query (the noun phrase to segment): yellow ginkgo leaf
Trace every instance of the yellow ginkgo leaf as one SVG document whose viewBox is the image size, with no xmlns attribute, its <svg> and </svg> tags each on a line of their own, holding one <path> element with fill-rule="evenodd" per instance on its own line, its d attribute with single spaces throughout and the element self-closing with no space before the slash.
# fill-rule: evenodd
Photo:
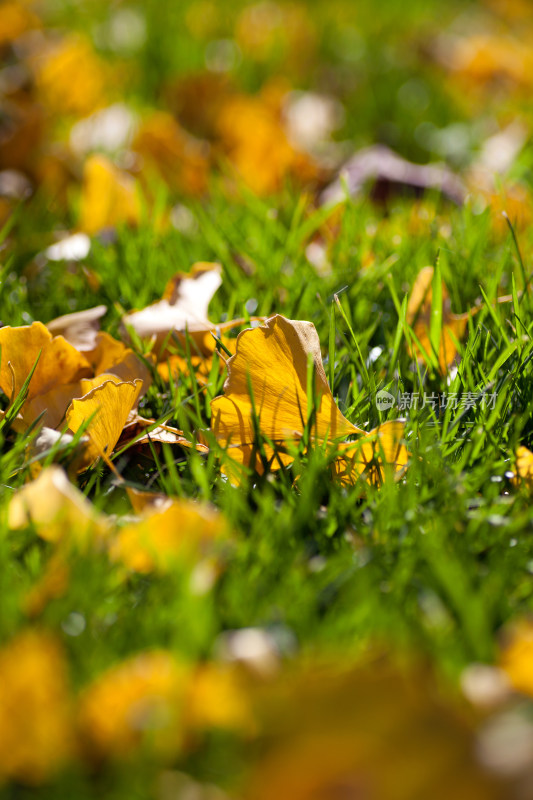
<svg viewBox="0 0 533 800">
<path fill-rule="evenodd" d="M 109 527 L 106 517 L 99 513 L 89 501 L 69 480 L 65 472 L 58 465 L 51 465 L 42 470 L 37 478 L 13 494 L 8 509 L 8 525 L 10 529 L 17 530 L 33 524 L 39 536 L 48 541 L 57 542 L 68 537 L 74 537 L 76 544 L 82 544 L 91 538 L 104 536 Z"/>
<path fill-rule="evenodd" d="M 214 509 L 191 501 L 175 501 L 161 509 L 148 507 L 139 522 L 130 524 L 121 529 L 110 551 L 112 559 L 124 563 L 128 568 L 141 573 L 147 573 L 154 570 L 165 571 L 178 561 L 201 558 L 214 553 L 214 545 L 228 536 L 228 526 L 224 517 Z"/>
<path fill-rule="evenodd" d="M 0 329 L 1 362 L 0 367 L 0 389 L 11 399 L 17 396 L 39 356 L 38 363 L 29 385 L 28 400 L 45 393 L 59 385 L 64 385 L 91 375 L 91 367 L 85 356 L 77 350 L 61 336 L 54 337 L 41 322 L 35 322 L 29 326 L 13 327 L 7 326 Z"/>
<path fill-rule="evenodd" d="M 430 324 L 434 267 L 429 266 L 422 269 L 417 277 L 407 304 L 406 322 L 412 326 L 416 336 L 426 354 L 430 355 L 432 350 L 430 339 Z M 439 368 L 444 375 L 457 356 L 457 342 L 461 341 L 465 334 L 468 318 L 478 310 L 476 308 L 462 314 L 453 314 L 450 309 L 450 301 L 446 287 L 443 281 L 442 286 L 442 296 L 443 300 L 441 336 L 438 356 Z M 413 348 L 413 356 L 419 358 L 425 356 L 416 343 Z"/>
<path fill-rule="evenodd" d="M 86 378 L 75 382 L 57 386 L 25 403 L 22 409 L 22 418 L 27 423 L 34 422 L 39 416 L 40 424 L 49 428 L 59 428 L 64 418 L 67 409 L 73 398 L 80 397 L 87 392 L 88 388 L 84 390 L 82 386 L 95 379 Z"/>
<path fill-rule="evenodd" d="M 129 415 L 137 400 L 142 387 L 142 380 L 116 383 L 112 380 L 108 380 L 79 399 L 74 399 L 67 411 L 66 418 L 71 431 L 76 433 L 86 421 L 91 420 L 87 432 L 89 443 L 86 448 L 84 458 L 85 465 L 89 465 L 102 455 L 110 455 L 120 437 Z"/>
<path fill-rule="evenodd" d="M 81 202 L 80 221 L 79 226 L 81 230 L 89 234 L 95 234 L 102 230 L 123 223 L 135 225 L 139 222 L 141 214 L 141 207 L 135 179 L 128 173 L 115 166 L 109 159 L 102 155 L 90 155 L 85 164 L 84 169 Z"/>
<path fill-rule="evenodd" d="M 344 487 L 353 485 L 362 477 L 374 484 L 381 484 L 386 477 L 388 469 L 399 478 L 403 474 L 408 460 L 408 452 L 402 441 L 405 425 L 402 420 L 392 420 L 384 423 L 355 441 L 342 443 L 338 447 L 338 454 L 333 463 L 333 475 Z"/>
<path fill-rule="evenodd" d="M 26 427 L 39 417 L 41 424 L 54 429 L 61 425 L 68 407 L 74 398 L 80 398 L 94 388 L 109 380 L 118 383 L 138 379 L 143 381 L 143 394 L 151 384 L 150 370 L 133 351 L 106 333 L 96 333 L 93 348 L 81 354 L 60 336 L 52 338 L 41 323 L 34 323 L 38 328 L 38 337 L 26 328 L 15 328 L 19 341 L 29 343 L 30 348 L 26 353 L 26 360 L 16 367 L 15 375 L 20 375 L 17 385 L 28 367 L 32 353 L 37 359 L 37 344 L 49 342 L 43 350 L 36 372 L 31 380 L 29 398 L 22 408 L 20 421 Z M 43 372 L 47 370 L 55 379 L 42 379 Z M 77 375 L 86 376 L 74 381 L 64 382 L 65 378 L 71 378 Z M 83 365 L 83 369 L 75 369 L 78 362 Z M 53 372 L 54 368 L 62 371 L 55 376 Z M 43 370 L 38 370 L 44 357 Z M 10 377 L 12 369 L 8 366 Z M 38 382 L 33 389 L 36 378 Z M 7 349 L 8 355 L 12 349 Z"/>
<path fill-rule="evenodd" d="M 350 435 L 363 432 L 348 421 L 339 410 L 331 393 L 322 364 L 319 339 L 314 325 L 309 322 L 293 321 L 276 314 L 262 326 L 244 331 L 238 336 L 236 354 L 228 360 L 228 377 L 224 385 L 224 395 L 212 400 L 212 429 L 217 439 L 232 460 L 249 465 L 257 439 L 257 427 L 275 446 L 298 442 L 305 430 L 312 407 L 307 395 L 308 369 L 313 369 L 316 408 L 311 431 L 319 442 L 341 440 Z M 272 448 L 264 446 L 268 459 L 274 455 Z M 292 458 L 282 453 L 282 462 L 287 463 Z M 254 422 L 254 407 L 257 418 Z"/>
</svg>

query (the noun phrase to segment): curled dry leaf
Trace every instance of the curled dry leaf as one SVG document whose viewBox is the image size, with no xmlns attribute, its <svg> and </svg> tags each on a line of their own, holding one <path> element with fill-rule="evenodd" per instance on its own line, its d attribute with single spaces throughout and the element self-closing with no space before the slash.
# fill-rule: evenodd
<svg viewBox="0 0 533 800">
<path fill-rule="evenodd" d="M 104 316 L 107 311 L 107 307 L 103 304 L 93 308 L 65 315 L 52 320 L 45 325 L 53 336 L 61 335 L 80 352 L 91 351 L 97 346 L 97 336 L 100 326 L 99 320 Z"/>
<path fill-rule="evenodd" d="M 463 204 L 466 194 L 465 188 L 458 176 L 442 164 L 419 165 L 406 160 L 384 145 L 373 145 L 358 152 L 341 168 L 339 176 L 320 194 L 320 205 L 337 203 L 345 199 L 345 185 L 351 198 L 360 195 L 368 184 L 372 184 L 372 196 L 378 200 L 384 200 L 394 191 L 409 189 L 418 194 L 428 190 L 439 191 L 447 198 L 459 205 Z"/>
<path fill-rule="evenodd" d="M 150 445 L 150 442 L 155 443 L 174 445 L 189 448 L 193 447 L 200 452 L 207 453 L 210 449 L 204 444 L 198 443 L 194 444 L 184 436 L 182 431 L 167 425 L 160 425 L 147 432 L 134 442 L 134 447 Z M 155 420 L 143 418 L 135 414 L 132 419 L 128 421 L 123 430 L 120 441 L 120 446 L 125 446 L 156 421 Z"/>
<path fill-rule="evenodd" d="M 192 339 L 202 355 L 211 355 L 215 346 L 210 344 L 210 331 L 216 332 L 216 326 L 208 320 L 207 316 L 209 303 L 222 282 L 220 264 L 200 262 L 192 266 L 191 274 L 179 273 L 168 283 L 161 300 L 139 311 L 130 313 L 123 318 L 124 326 L 132 328 L 139 337 L 144 340 L 154 339 L 154 351 L 160 361 L 166 357 L 166 345 L 172 344 L 171 336 L 176 335 L 183 346 L 186 331 Z"/>
<path fill-rule="evenodd" d="M 87 466 L 91 464 L 99 457 L 103 455 L 109 456 L 117 443 L 131 411 L 138 399 L 142 386 L 142 380 L 137 380 L 117 383 L 113 380 L 107 380 L 79 399 L 74 399 L 68 409 L 66 416 L 69 427 L 72 432 L 78 431 L 83 424 L 90 420 L 87 430 L 89 441 L 84 450 L 83 466 Z"/>
<path fill-rule="evenodd" d="M 109 525 L 105 516 L 99 513 L 81 492 L 71 484 L 65 472 L 58 465 L 51 465 L 42 470 L 37 478 L 16 492 L 11 499 L 8 509 L 8 527 L 13 530 L 23 529 L 32 524 L 39 536 L 48 541 L 58 542 L 67 537 L 74 537 L 76 543 L 82 545 L 94 539 L 98 539 L 106 535 Z"/>
<path fill-rule="evenodd" d="M 111 558 L 124 564 L 130 569 L 142 573 L 167 570 L 179 561 L 203 558 L 216 553 L 216 545 L 228 537 L 228 526 L 224 517 L 217 511 L 209 507 L 191 501 L 175 500 L 161 510 L 148 507 L 139 521 L 125 526 L 120 530 L 116 539 L 110 550 Z"/>
</svg>

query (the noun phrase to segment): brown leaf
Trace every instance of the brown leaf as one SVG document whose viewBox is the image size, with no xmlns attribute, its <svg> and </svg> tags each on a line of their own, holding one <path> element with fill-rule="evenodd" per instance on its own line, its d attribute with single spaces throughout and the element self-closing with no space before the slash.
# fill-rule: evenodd
<svg viewBox="0 0 533 800">
<path fill-rule="evenodd" d="M 384 145 L 373 145 L 358 152 L 341 168 L 339 176 L 320 194 L 320 205 L 337 203 L 345 199 L 345 185 L 351 198 L 362 194 L 367 185 L 371 185 L 372 196 L 378 200 L 384 200 L 392 193 L 407 189 L 417 194 L 430 190 L 436 190 L 458 205 L 462 205 L 466 195 L 466 191 L 460 179 L 444 165 L 438 164 L 419 165 L 409 162 Z"/>
</svg>

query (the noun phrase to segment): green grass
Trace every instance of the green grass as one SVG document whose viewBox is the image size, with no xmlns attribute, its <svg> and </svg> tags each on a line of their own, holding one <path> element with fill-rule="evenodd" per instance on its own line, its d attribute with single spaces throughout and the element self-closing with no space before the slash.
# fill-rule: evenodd
<svg viewBox="0 0 533 800">
<path fill-rule="evenodd" d="M 2 319 L 17 324 L 104 302 L 109 306 L 103 328 L 116 333 L 121 310 L 157 299 L 167 278 L 196 259 L 221 259 L 225 280 L 211 305 L 211 319 L 246 313 L 246 302 L 256 297 L 259 315 L 278 313 L 314 322 L 319 333 L 334 394 L 349 420 L 368 429 L 399 412 L 378 412 L 374 401 L 376 388 L 407 392 L 497 392 L 497 406 L 433 414 L 429 408 L 410 409 L 405 435 L 411 455 L 409 468 L 400 482 L 345 490 L 331 482 L 326 461 L 320 451 L 301 453 L 297 484 L 291 469 L 234 488 L 220 476 L 221 453 L 215 445 L 207 458 L 167 447 L 155 460 L 148 455 L 140 472 L 126 449 L 113 460 L 126 482 L 176 496 L 208 499 L 226 515 L 236 534 L 222 574 L 211 589 L 200 596 L 191 590 L 190 571 L 182 568 L 165 577 L 131 575 L 124 583 L 102 555 L 78 554 L 72 561 L 73 575 L 66 594 L 45 606 L 38 624 L 58 632 L 68 652 L 74 686 L 81 686 L 117 660 L 144 649 L 164 647 L 192 662 L 212 657 L 217 637 L 226 630 L 252 626 L 285 633 L 301 655 L 341 654 L 346 662 L 379 641 L 392 650 L 413 650 L 427 657 L 437 670 L 456 678 L 471 661 L 493 662 L 502 626 L 532 611 L 533 517 L 528 490 L 513 486 L 508 475 L 518 443 L 531 444 L 532 316 L 525 296 L 514 312 L 508 305 L 473 316 L 457 374 L 451 383 L 423 363 L 415 370 L 407 354 L 405 326 L 394 309 L 419 269 L 440 254 L 443 274 L 464 310 L 483 289 L 493 301 L 498 282 L 522 282 L 511 236 L 497 244 L 486 238 L 486 219 L 474 220 L 467 210 L 450 212 L 452 236 L 441 242 L 438 236 L 404 237 L 395 247 L 378 231 L 372 243 L 377 261 L 363 270 L 358 255 L 369 239 L 365 231 L 376 212 L 366 204 L 348 206 L 332 258 L 332 273 L 320 278 L 304 258 L 302 245 L 311 224 L 289 206 L 274 220 L 267 204 L 221 209 L 215 200 L 210 208 L 198 209 L 198 233 L 187 240 L 175 233 L 156 235 L 149 227 L 136 232 L 121 230 L 114 245 L 95 244 L 86 262 L 103 282 L 94 295 L 85 290 L 82 264 L 66 272 L 63 264 L 47 263 L 35 282 L 18 285 L 2 297 Z M 50 547 L 32 533 L 9 533 L 3 516 L 0 557 L 1 635 L 4 640 L 26 625 L 21 600 L 43 572 Z M 192 375 L 170 388 L 157 379 L 143 402 L 145 413 L 190 431 L 209 427 L 209 399 L 222 391 L 223 374 L 206 391 Z M 13 491 L 27 479 L 27 441 L 3 430 L 0 462 L 3 508 Z M 123 487 L 100 464 L 81 476 L 80 485 L 98 507 L 110 513 L 129 513 Z M 222 752 L 216 742 L 186 767 L 207 777 Z M 65 634 L 65 621 L 73 611 L 82 615 L 87 626 L 78 637 Z M 90 796 L 91 783 L 79 775 L 62 778 L 79 797 Z M 230 757 L 216 781 L 230 784 L 236 763 Z M 242 274 L 235 253 L 254 264 L 253 274 Z M 104 779 L 103 797 L 115 797 L 112 775 Z M 123 774 L 116 789 L 125 797 L 128 780 Z M 391 221 L 405 213 L 400 206 L 391 212 Z M 371 350 L 379 347 L 379 357 L 369 360 Z M 61 296 L 52 290 L 62 280 Z"/>
<path fill-rule="evenodd" d="M 317 208 L 293 186 L 266 200 L 243 190 L 232 202 L 215 176 L 208 199 L 161 198 L 186 204 L 194 223 L 187 232 L 160 228 L 148 213 L 137 230 L 121 226 L 113 237 L 94 237 L 88 258 L 74 264 L 35 259 L 54 239 L 54 231 L 76 228 L 75 207 L 58 208 L 40 191 L 20 206 L 0 242 L 0 321 L 16 327 L 105 303 L 102 329 L 119 338 L 122 315 L 159 299 L 169 278 L 200 260 L 220 262 L 224 281 L 209 306 L 212 322 L 278 314 L 315 324 L 332 393 L 345 417 L 366 430 L 403 415 L 410 465 L 400 480 L 343 488 L 331 480 L 331 457 L 305 436 L 291 468 L 251 476 L 236 488 L 222 475 L 225 453 L 209 433 L 212 399 L 222 393 L 226 374 L 215 364 L 206 387 L 191 373 L 168 385 L 153 371 L 153 384 L 141 403 L 140 413 L 179 428 L 191 439 L 206 436 L 211 448 L 208 456 L 177 447 L 147 448 L 141 458 L 128 447 L 117 450 L 111 459 L 122 480 L 101 461 L 74 479 L 98 510 L 120 518 L 131 514 L 126 485 L 209 502 L 224 514 L 233 532 L 218 577 L 199 591 L 193 564 L 182 563 L 165 575 L 128 573 L 95 548 L 69 552 L 70 579 L 65 594 L 49 601 L 34 619 L 25 610 L 25 597 L 44 575 L 54 548 L 34 529 L 10 531 L 6 514 L 11 496 L 35 475 L 36 461 L 31 449 L 35 433 L 14 434 L 11 414 L 0 423 L 0 646 L 30 625 L 54 632 L 66 651 L 73 693 L 79 693 L 106 669 L 142 650 L 165 649 L 191 665 L 216 659 L 224 632 L 255 626 L 271 632 L 286 662 L 331 660 L 349 665 L 370 652 L 414 654 L 454 689 L 468 664 L 498 662 L 502 631 L 533 612 L 533 513 L 530 488 L 513 480 L 517 446 L 533 447 L 533 303 L 525 286 L 530 278 L 531 230 L 498 230 L 488 210 L 480 215 L 469 201 L 460 210 L 436 195 L 424 198 L 425 217 L 412 225 L 413 199 L 393 198 L 386 207 L 374 205 L 366 195 L 346 204 L 328 248 L 328 268 L 320 273 L 308 260 L 305 247 L 323 233 L 330 211 Z M 299 80 L 298 86 L 338 92 L 346 107 L 345 127 L 337 135 L 357 146 L 379 139 L 399 148 L 406 157 L 421 159 L 440 155 L 422 147 L 413 132 L 427 117 L 441 128 L 462 116 L 435 66 L 426 64 L 415 48 L 447 3 L 393 3 L 381 20 L 363 3 L 357 29 L 349 28 L 339 46 L 341 22 L 318 1 L 312 13 L 321 32 L 315 71 Z M 159 766 L 144 753 L 137 760 L 79 767 L 76 762 L 38 790 L 11 783 L 0 787 L 0 797 L 12 800 L 65 797 L 118 799 L 150 797 Z M 135 61 L 137 71 L 128 90 L 139 108 L 158 105 L 170 80 L 203 64 L 204 44 L 191 41 L 181 17 L 166 29 L 160 4 L 147 4 L 148 39 Z M 469 320 L 457 368 L 443 376 L 434 352 L 416 364 L 408 353 L 416 335 L 406 320 L 406 299 L 421 268 L 436 264 L 430 337 L 435 350 L 443 324 L 439 290 L 442 275 L 456 313 L 484 304 Z M 229 734 L 213 731 L 171 763 L 172 767 L 232 791 L 253 759 L 254 745 Z M 455 393 L 476 398 L 473 408 L 378 410 L 375 400 L 378 390 L 427 396 Z M 82 28 L 105 22 L 107 3 L 88 3 L 79 19 L 78 4 L 66 2 L 49 11 L 50 23 Z M 242 64 L 237 83 L 252 91 L 282 68 L 274 59 L 267 64 Z M 402 85 L 422 79 L 429 105 L 410 116 L 400 102 Z M 531 152 L 525 151 L 513 169 L 526 186 L 531 184 Z M 52 449 L 45 461 L 71 466 L 75 448 Z M 496 394 L 494 407 L 480 403 L 482 393 Z M 499 294 L 512 294 L 512 303 L 494 303 Z M 216 36 L 228 35 L 222 20 Z M 165 2 L 168 13 L 178 4 Z"/>
</svg>

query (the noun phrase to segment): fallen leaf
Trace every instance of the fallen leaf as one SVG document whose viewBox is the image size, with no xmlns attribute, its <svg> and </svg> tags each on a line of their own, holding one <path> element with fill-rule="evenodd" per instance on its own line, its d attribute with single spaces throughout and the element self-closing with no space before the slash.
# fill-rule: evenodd
<svg viewBox="0 0 533 800">
<path fill-rule="evenodd" d="M 46 326 L 53 336 L 61 335 L 80 352 L 91 351 L 95 348 L 97 341 L 97 336 L 100 325 L 99 320 L 104 316 L 107 311 L 107 307 L 103 305 L 65 315 L 54 319 L 47 323 Z"/>
<path fill-rule="evenodd" d="M 8 792 L 7 781 L 12 785 L 27 785 L 22 791 L 36 792 L 36 788 L 28 789 L 50 781 L 72 761 L 76 754 L 76 733 L 72 711 L 73 699 L 70 691 L 68 671 L 70 667 L 59 638 L 45 631 L 26 629 L 19 632 L 0 648 L 0 781 Z"/>
<path fill-rule="evenodd" d="M 64 238 L 49 247 L 44 251 L 44 255 L 47 260 L 56 261 L 78 261 L 84 259 L 90 253 L 91 242 L 90 238 L 84 233 L 75 233 Z M 106 312 L 104 311 L 100 317 Z"/>
<path fill-rule="evenodd" d="M 62 422 L 69 405 L 74 398 L 80 398 L 93 388 L 106 380 L 123 381 L 142 380 L 143 392 L 147 391 L 152 382 L 149 369 L 133 351 L 104 332 L 97 332 L 93 349 L 80 352 L 62 336 L 54 336 L 39 322 L 17 328 L 3 327 L 0 331 L 0 345 L 3 357 L 0 369 L 0 386 L 10 397 L 13 390 L 17 395 L 41 352 L 37 367 L 30 383 L 28 398 L 20 411 L 19 428 L 24 429 L 39 417 L 40 424 L 56 429 Z M 61 317 L 58 325 L 64 324 Z"/>
<path fill-rule="evenodd" d="M 250 772 L 242 795 L 248 800 L 328 800 L 340 797 L 352 800 L 411 800 L 425 798 L 436 800 L 501 800 L 515 796 L 510 786 L 504 788 L 500 779 L 480 751 L 479 734 L 472 711 L 430 677 L 429 672 L 413 665 L 404 656 L 401 668 L 391 662 L 390 655 L 365 661 L 347 670 L 345 654 L 341 652 L 338 658 L 312 666 L 294 666 L 252 695 L 261 734 L 260 758 Z"/>
<path fill-rule="evenodd" d="M 412 326 L 415 334 L 424 352 L 414 342 L 413 353 L 415 357 L 421 358 L 432 353 L 430 338 L 430 326 L 432 295 L 433 267 L 429 266 L 424 268 L 419 272 L 412 289 L 407 305 L 406 320 L 408 324 Z M 462 314 L 455 314 L 450 311 L 451 302 L 445 285 L 442 281 L 442 295 L 443 303 L 441 337 L 438 357 L 438 361 L 441 372 L 445 374 L 448 368 L 455 360 L 457 353 L 457 343 L 463 338 L 469 317 L 479 309 L 476 308 Z"/>
<path fill-rule="evenodd" d="M 184 436 L 182 431 L 167 425 L 160 425 L 147 432 L 135 441 L 133 447 L 150 445 L 150 442 L 173 445 L 177 445 L 188 448 L 194 448 L 198 451 L 204 453 L 209 452 L 209 448 L 204 444 L 192 442 Z M 134 438 L 138 436 L 147 428 L 156 421 L 152 419 L 147 419 L 134 414 L 133 419 L 130 419 L 124 427 L 121 437 L 120 442 L 121 447 L 127 446 Z"/>
<path fill-rule="evenodd" d="M 514 480 L 516 484 L 524 483 L 529 489 L 533 488 L 533 454 L 529 449 L 524 446 L 519 446 L 516 452 L 516 468 L 517 476 Z"/>
<path fill-rule="evenodd" d="M 202 195 L 207 190 L 209 173 L 209 145 L 194 138 L 183 129 L 172 115 L 158 110 L 142 122 L 132 146 L 133 151 L 141 156 L 144 171 L 148 168 L 156 171 L 163 180 L 174 190 L 191 195 Z"/>
<path fill-rule="evenodd" d="M 310 155 L 295 148 L 289 140 L 282 119 L 282 102 L 287 90 L 285 85 L 281 92 L 274 86 L 265 86 L 260 95 L 252 96 L 233 94 L 222 104 L 216 124 L 219 146 L 226 159 L 232 164 L 238 177 L 256 194 L 264 196 L 280 190 L 288 178 L 295 178 L 301 183 L 316 182 L 319 171 L 314 161 Z"/>
<path fill-rule="evenodd" d="M 174 501 L 167 495 L 149 491 L 143 491 L 130 487 L 126 487 L 126 492 L 132 506 L 133 510 L 137 515 L 150 509 L 161 511 L 168 507 Z"/>
<path fill-rule="evenodd" d="M 142 386 L 142 380 L 116 383 L 112 380 L 108 380 L 79 399 L 74 399 L 65 414 L 71 432 L 77 432 L 86 421 L 91 420 L 86 432 L 89 439 L 84 452 L 84 466 L 90 465 L 99 457 L 104 455 L 110 456 L 119 439 L 127 419 L 139 396 Z"/>
<path fill-rule="evenodd" d="M 91 375 L 91 368 L 87 358 L 61 336 L 54 337 L 41 322 L 35 322 L 29 326 L 13 327 L 7 326 L 0 329 L 0 345 L 2 356 L 0 367 L 0 388 L 11 399 L 16 398 L 40 354 L 39 360 L 29 386 L 28 400 L 45 393 L 59 385 L 63 386 Z"/>
<path fill-rule="evenodd" d="M 163 360 L 166 354 L 164 346 L 172 343 L 171 335 L 178 335 L 183 346 L 187 332 L 199 349 L 201 355 L 209 344 L 208 354 L 213 352 L 214 346 L 209 346 L 210 331 L 216 332 L 216 326 L 208 320 L 207 316 L 209 303 L 222 282 L 220 264 L 199 262 L 193 265 L 190 274 L 179 273 L 168 283 L 161 300 L 139 311 L 131 312 L 122 319 L 126 330 L 129 325 L 141 339 L 154 341 L 154 350 L 159 360 Z"/>
<path fill-rule="evenodd" d="M 238 336 L 236 354 L 228 360 L 228 377 L 224 385 L 224 394 L 211 402 L 213 434 L 232 460 L 248 466 L 255 451 L 257 440 L 256 424 L 253 419 L 252 392 L 259 430 L 277 447 L 300 441 L 306 427 L 311 409 L 307 394 L 308 366 L 313 370 L 314 391 L 316 396 L 316 414 L 313 421 L 312 432 L 320 442 L 338 440 L 362 431 L 346 420 L 337 407 L 330 390 L 323 367 L 318 336 L 312 323 L 289 320 L 277 314 L 258 328 L 245 330 Z M 267 443 L 265 449 L 268 460 L 272 460 L 276 453 Z M 283 464 L 293 460 L 286 454 L 278 454 Z M 262 471 L 261 464 L 255 463 L 256 470 Z"/>
<path fill-rule="evenodd" d="M 115 166 L 109 159 L 102 155 L 96 154 L 88 157 L 84 166 L 79 225 L 81 231 L 93 235 L 107 228 L 114 227 L 122 223 L 136 225 L 141 217 L 141 206 L 135 179 L 128 173 Z"/>
<path fill-rule="evenodd" d="M 386 478 L 388 468 L 397 477 L 401 477 L 407 465 L 409 454 L 403 442 L 405 427 L 404 421 L 399 420 L 393 420 L 384 423 L 353 442 L 346 442 L 339 445 L 332 467 L 334 477 L 344 486 L 351 486 L 361 479 L 366 480 L 375 485 L 380 485 Z"/>
<path fill-rule="evenodd" d="M 408 454 L 402 442 L 405 424 L 401 421 L 391 421 L 368 433 L 356 427 L 343 416 L 334 401 L 323 369 L 319 340 L 314 326 L 311 322 L 293 321 L 277 315 L 258 328 L 245 330 L 238 336 L 236 353 L 228 362 L 228 377 L 224 385 L 224 395 L 212 400 L 212 431 L 228 457 L 222 469 L 238 484 L 242 476 L 242 467 L 251 467 L 261 474 L 265 468 L 259 456 L 258 432 L 266 439 L 261 448 L 272 471 L 292 463 L 293 457 L 286 449 L 298 443 L 304 434 L 312 407 L 308 397 L 308 367 L 313 369 L 313 389 L 316 405 L 311 427 L 311 435 L 319 445 L 326 443 L 334 453 L 333 474 L 343 485 L 353 485 L 361 476 L 372 482 L 380 482 L 386 477 L 388 464 L 397 473 L 406 466 Z M 360 438 L 354 441 L 341 441 L 357 433 Z"/>
<path fill-rule="evenodd" d="M 42 470 L 38 477 L 13 494 L 8 507 L 8 527 L 14 531 L 33 525 L 38 535 L 47 541 L 58 542 L 64 539 L 71 539 L 82 546 L 105 536 L 109 528 L 107 518 L 98 512 L 90 502 L 69 480 L 65 472 L 58 465 L 51 465 Z"/>
<path fill-rule="evenodd" d="M 110 668 L 84 689 L 79 701 L 78 724 L 82 741 L 90 756 L 100 759 L 122 759 L 130 757 L 144 744 L 157 758 L 172 761 L 180 751 L 183 739 L 182 712 L 188 681 L 189 668 L 179 662 L 168 652 L 160 650 L 140 653 Z"/>
<path fill-rule="evenodd" d="M 522 619 L 515 623 L 509 631 L 500 656 L 500 665 L 515 690 L 533 697 L 533 625 L 530 619 Z"/>
<path fill-rule="evenodd" d="M 35 617 L 41 614 L 50 601 L 64 596 L 69 586 L 70 570 L 68 562 L 63 551 L 59 548 L 50 558 L 41 576 L 24 597 L 23 606 L 24 613 L 30 617 Z"/>
<path fill-rule="evenodd" d="M 147 392 L 152 382 L 150 370 L 143 360 L 122 342 L 115 339 L 105 332 L 98 332 L 96 337 L 94 349 L 87 352 L 86 356 L 93 368 L 95 377 L 102 374 L 111 375 L 120 381 L 131 381 L 139 378 L 143 383 L 141 396 Z M 146 360 L 150 362 L 152 359 L 149 355 Z"/>
<path fill-rule="evenodd" d="M 340 169 L 339 176 L 320 194 L 320 205 L 335 204 L 345 199 L 347 189 L 350 197 L 361 195 L 367 185 L 371 185 L 373 199 L 384 201 L 393 191 L 408 189 L 418 194 L 428 190 L 436 190 L 458 205 L 462 205 L 466 195 L 466 191 L 460 178 L 444 165 L 438 164 L 419 165 L 406 160 L 384 145 L 373 145 L 358 152 Z"/>
<path fill-rule="evenodd" d="M 168 570 L 178 561 L 196 560 L 214 553 L 217 542 L 223 541 L 228 535 L 228 526 L 224 517 L 217 511 L 207 506 L 190 501 L 176 500 L 162 510 L 148 507 L 139 522 L 129 524 L 122 528 L 110 549 L 111 558 L 124 564 L 130 569 L 142 573 Z"/>
</svg>

